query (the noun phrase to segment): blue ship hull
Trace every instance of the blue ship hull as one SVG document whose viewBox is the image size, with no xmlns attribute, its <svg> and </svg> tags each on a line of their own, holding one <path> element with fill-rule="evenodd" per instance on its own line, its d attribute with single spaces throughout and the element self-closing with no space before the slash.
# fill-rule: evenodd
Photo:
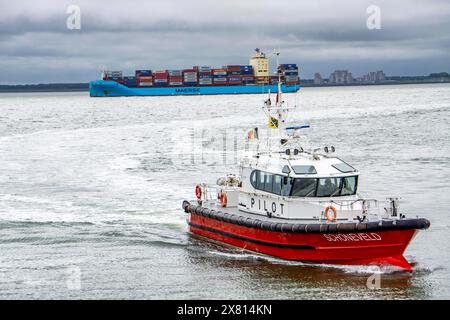
<svg viewBox="0 0 450 320">
<path fill-rule="evenodd" d="M 153 96 L 176 95 L 207 95 L 230 94 L 252 94 L 272 92 L 277 92 L 278 86 L 276 85 L 240 85 L 218 86 L 185 86 L 163 87 L 128 87 L 113 81 L 98 80 L 96 81 L 91 81 L 89 85 L 91 97 L 107 97 L 130 96 Z M 283 85 L 281 86 L 283 92 L 297 92 L 301 85 Z"/>
</svg>

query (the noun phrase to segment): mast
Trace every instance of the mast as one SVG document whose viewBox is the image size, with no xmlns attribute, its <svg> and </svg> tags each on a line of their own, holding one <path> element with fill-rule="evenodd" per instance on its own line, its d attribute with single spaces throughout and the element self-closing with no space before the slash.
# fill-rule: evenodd
<svg viewBox="0 0 450 320">
<path fill-rule="evenodd" d="M 282 98 L 281 71 L 279 68 L 279 63 L 280 49 L 274 50 L 274 54 L 276 57 L 278 79 L 276 99 L 276 103 L 272 104 L 270 98 L 270 92 L 268 98 L 265 102 L 263 108 L 265 110 L 267 110 L 266 114 L 268 117 L 268 128 L 269 128 L 266 141 L 266 145 L 269 152 L 274 148 L 278 150 L 284 139 L 283 137 L 286 137 L 286 131 L 285 133 L 286 125 L 286 118 L 291 108 L 286 106 Z M 259 141 L 258 143 L 257 150 L 259 150 Z"/>
<path fill-rule="evenodd" d="M 287 115 L 288 111 L 289 108 L 286 107 L 282 98 L 282 87 L 281 76 L 282 72 L 281 71 L 279 62 L 280 50 L 278 49 L 279 50 L 274 50 L 274 54 L 276 57 L 277 73 L 278 77 L 277 90 L 277 98 L 276 102 L 275 113 L 274 115 L 278 121 L 278 128 L 279 137 L 281 137 L 285 135 L 285 130 L 286 126 L 285 121 L 285 115 Z"/>
<path fill-rule="evenodd" d="M 278 93 L 280 96 L 279 98 L 281 99 L 281 92 L 282 94 L 281 87 L 281 73 L 279 69 L 279 59 L 280 51 L 278 48 L 278 52 L 276 49 L 274 53 L 276 56 L 276 62 L 278 78 Z M 278 100 L 278 95 L 277 98 Z"/>
</svg>

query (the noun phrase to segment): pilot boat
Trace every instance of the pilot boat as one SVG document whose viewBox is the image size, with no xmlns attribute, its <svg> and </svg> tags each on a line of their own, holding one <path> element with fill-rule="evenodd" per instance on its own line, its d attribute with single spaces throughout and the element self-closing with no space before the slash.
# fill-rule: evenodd
<svg viewBox="0 0 450 320">
<path fill-rule="evenodd" d="M 261 130 L 255 128 L 249 131 L 248 138 L 256 142 L 256 150 L 245 155 L 241 160 L 238 175 L 230 175 L 219 178 L 215 184 L 200 183 L 195 186 L 196 200 L 183 202 L 182 207 L 188 215 L 187 220 L 189 232 L 198 236 L 262 254 L 284 259 L 317 264 L 352 265 L 391 265 L 406 271 L 413 271 L 412 267 L 403 255 L 409 243 L 420 229 L 426 229 L 431 225 L 427 219 L 408 216 L 400 211 L 398 198 L 391 197 L 384 200 L 366 198 L 357 191 L 361 172 L 334 154 L 334 146 L 307 149 L 302 133 L 309 125 L 294 125 L 287 123 L 288 115 L 295 107 L 290 107 L 281 99 L 282 92 L 279 86 L 274 105 L 269 97 L 264 103 L 263 109 L 269 118 L 268 134 L 265 138 L 259 137 Z"/>
</svg>

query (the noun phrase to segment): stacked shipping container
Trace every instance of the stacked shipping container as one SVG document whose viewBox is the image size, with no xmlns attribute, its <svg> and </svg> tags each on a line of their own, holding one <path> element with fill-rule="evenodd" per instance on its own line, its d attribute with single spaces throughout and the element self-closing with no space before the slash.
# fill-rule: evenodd
<svg viewBox="0 0 450 320">
<path fill-rule="evenodd" d="M 168 80 L 169 74 L 167 70 L 164 70 L 160 71 L 154 71 L 153 74 L 153 82 L 154 86 L 167 86 L 168 84 Z"/>
<path fill-rule="evenodd" d="M 153 86 L 153 75 L 151 70 L 136 70 L 135 73 L 136 82 L 136 86 L 140 87 L 144 87 Z"/>
<path fill-rule="evenodd" d="M 213 83 L 217 85 L 226 85 L 227 83 L 227 72 L 225 68 L 220 68 L 222 69 L 212 69 L 213 79 Z"/>
<path fill-rule="evenodd" d="M 102 78 L 104 80 L 108 80 L 115 81 L 119 83 L 123 83 L 123 75 L 122 71 L 103 71 Z"/>
<path fill-rule="evenodd" d="M 264 84 L 268 83 L 273 84 L 278 84 L 278 76 L 272 76 L 268 77 L 262 76 L 254 76 L 254 70 L 252 65 L 230 65 L 220 68 L 213 69 L 208 66 L 198 66 L 191 69 L 177 70 L 163 70 L 159 71 L 145 70 L 135 70 L 135 76 L 123 76 L 121 71 L 104 71 L 103 76 L 103 80 L 111 80 L 116 81 L 130 87 L 167 86 L 186 86 L 233 85 L 247 85 Z M 296 64 L 282 64 L 277 68 L 281 75 L 282 81 L 287 84 L 299 84 L 298 69 Z"/>
<path fill-rule="evenodd" d="M 199 85 L 212 85 L 212 72 L 211 67 L 207 66 L 201 66 L 203 67 L 198 67 L 199 81 Z"/>
<path fill-rule="evenodd" d="M 183 74 L 182 70 L 170 70 L 168 71 L 169 77 L 169 86 L 178 86 L 183 85 Z"/>
<path fill-rule="evenodd" d="M 197 85 L 198 83 L 198 75 L 197 70 L 193 68 L 194 69 L 184 69 L 183 72 L 183 84 L 186 85 L 190 86 Z"/>
<path fill-rule="evenodd" d="M 296 64 L 280 64 L 278 68 L 278 72 L 280 72 L 284 83 L 288 85 L 295 84 L 299 84 L 298 68 Z"/>
</svg>

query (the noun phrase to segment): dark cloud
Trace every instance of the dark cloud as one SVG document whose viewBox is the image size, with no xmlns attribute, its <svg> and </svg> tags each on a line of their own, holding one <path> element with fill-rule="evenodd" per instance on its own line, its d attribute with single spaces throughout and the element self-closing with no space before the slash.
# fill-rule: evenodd
<svg viewBox="0 0 450 320">
<path fill-rule="evenodd" d="M 31 2 L 19 1 L 2 3 L 0 15 L 0 83 L 15 83 L 69 81 L 87 81 L 98 76 L 98 70 L 103 67 L 131 72 L 136 68 L 176 68 L 202 64 L 219 66 L 231 63 L 247 63 L 249 56 L 255 47 L 260 47 L 268 51 L 281 47 L 284 61 L 295 62 L 302 66 L 302 77 L 311 77 L 316 70 L 326 74 L 337 68 L 349 68 L 357 75 L 375 69 L 383 69 L 389 74 L 418 74 L 450 70 L 450 3 L 446 1 L 378 1 L 377 5 L 381 8 L 382 30 L 370 30 L 366 28 L 367 7 L 373 3 L 367 0 L 344 1 L 320 0 L 305 2 L 256 0 L 219 2 L 215 1 L 112 1 L 62 1 L 43 0 Z M 70 30 L 66 28 L 67 6 L 74 3 L 80 5 L 82 21 L 81 30 Z"/>
</svg>

